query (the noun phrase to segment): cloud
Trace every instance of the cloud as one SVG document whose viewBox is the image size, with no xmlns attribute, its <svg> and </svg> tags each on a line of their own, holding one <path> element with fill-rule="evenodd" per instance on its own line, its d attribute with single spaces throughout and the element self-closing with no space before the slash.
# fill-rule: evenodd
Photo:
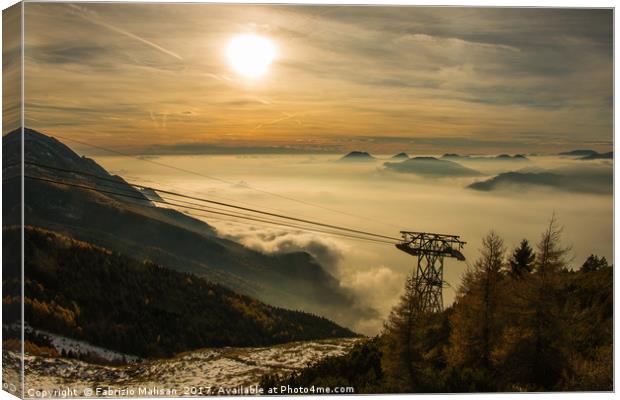
<svg viewBox="0 0 620 400">
<path fill-rule="evenodd" d="M 451 37 L 433 36 L 426 34 L 415 33 L 410 36 L 411 39 L 436 46 L 440 46 L 456 48 L 476 48 L 492 50 L 501 50 L 515 52 L 520 52 L 521 50 L 516 47 L 504 44 L 488 43 L 465 40 L 461 38 Z"/>
<path fill-rule="evenodd" d="M 349 257 L 349 245 L 345 244 L 337 239 L 303 232 L 287 232 L 268 228 L 242 227 L 233 224 L 225 225 L 215 224 L 216 228 L 221 236 L 238 242 L 249 248 L 268 254 L 284 254 L 302 251 L 310 254 L 331 274 L 338 280 L 341 292 L 347 296 L 352 302 L 352 314 L 339 317 L 348 322 L 353 329 L 359 332 L 375 334 L 381 328 L 385 316 L 393 306 L 395 298 L 403 290 L 405 276 L 384 265 L 374 266 L 370 269 L 366 266 L 362 269 L 357 269 L 343 263 Z"/>
<path fill-rule="evenodd" d="M 379 312 L 377 316 L 368 316 L 358 321 L 357 325 L 362 332 L 378 332 L 390 310 L 394 307 L 399 294 L 403 291 L 405 280 L 405 274 L 399 273 L 384 265 L 380 265 L 368 270 L 352 271 L 342 283 L 344 287 L 351 291 L 361 306 L 372 307 L 376 308 Z"/>
<path fill-rule="evenodd" d="M 395 293 L 401 292 L 404 287 L 404 279 L 403 274 L 398 273 L 386 266 L 382 265 L 368 270 L 353 272 L 348 278 L 344 285 L 352 290 L 361 297 L 366 299 L 370 305 L 380 303 L 387 298 L 392 299 Z"/>
<path fill-rule="evenodd" d="M 334 155 L 311 156 L 199 157 L 175 157 L 174 162 L 191 169 L 199 168 L 213 176 L 226 178 L 227 183 L 195 178 L 186 174 L 154 169 L 140 161 L 129 158 L 109 157 L 100 159 L 113 171 L 126 169 L 135 182 L 157 180 L 159 185 L 169 186 L 172 190 L 207 198 L 222 199 L 260 209 L 397 237 L 400 230 L 436 232 L 459 235 L 466 243 L 463 252 L 471 263 L 477 258 L 480 240 L 492 228 L 505 238 L 508 247 L 516 246 L 524 237 L 535 243 L 546 226 L 549 217 L 555 210 L 565 228 L 564 244 L 573 246 L 575 257 L 582 262 L 591 252 L 609 258 L 613 255 L 613 196 L 533 186 L 502 191 L 484 192 L 464 188 L 474 178 L 442 179 L 425 179 L 412 174 L 377 173 L 377 164 L 341 165 L 334 169 Z M 373 335 L 379 332 L 383 322 L 403 291 L 406 276 L 415 266 L 416 258 L 387 244 L 351 240 L 263 225 L 255 222 L 223 220 L 214 215 L 200 217 L 220 232 L 266 254 L 284 253 L 298 249 L 313 254 L 337 281 L 338 293 L 347 293 L 347 306 L 321 313 L 360 332 Z M 523 172 L 546 172 L 579 177 L 587 182 L 584 170 L 592 175 L 611 176 L 612 163 L 600 160 L 584 161 L 558 156 L 531 156 L 530 161 L 522 164 L 502 162 L 473 162 L 472 167 L 490 176 L 528 166 Z M 444 277 L 451 287 L 444 288 L 444 302 L 447 307 L 454 297 L 466 264 L 453 259 L 445 259 Z M 241 181 L 305 202 L 326 206 L 364 217 L 357 218 L 292 202 L 286 199 L 240 188 L 229 183 Z M 613 188 L 611 179 L 606 178 L 609 193 Z M 289 307 L 304 309 L 304 304 L 293 304 Z M 556 146 L 555 154 L 563 148 Z"/>
<path fill-rule="evenodd" d="M 22 2 L 5 9 L 2 16 L 3 30 L 2 49 L 3 55 L 2 66 L 4 87 L 3 91 L 2 112 L 3 135 L 16 129 L 22 125 L 22 110 L 21 85 L 23 74 L 23 70 L 21 61 L 22 51 L 22 42 L 20 32 L 21 30 Z"/>
<path fill-rule="evenodd" d="M 251 249 L 267 254 L 286 254 L 300 252 L 305 252 L 314 257 L 327 272 L 337 279 L 339 286 L 338 291 L 350 301 L 350 312 L 344 313 L 334 304 L 334 313 L 332 317 L 350 327 L 355 331 L 364 333 L 375 334 L 381 326 L 387 309 L 391 308 L 395 292 L 398 293 L 402 285 L 400 276 L 384 266 L 367 271 L 363 270 L 352 271 L 350 267 L 342 264 L 347 257 L 350 246 L 334 238 L 298 231 L 283 231 L 276 229 L 251 227 L 247 227 L 232 223 L 215 223 L 219 236 L 236 241 Z M 303 308 L 304 304 L 300 304 L 295 307 Z"/>
<path fill-rule="evenodd" d="M 106 54 L 108 50 L 103 47 L 92 45 L 67 44 L 62 46 L 43 46 L 33 47 L 29 49 L 29 56 L 40 62 L 55 64 L 72 63 L 86 63 L 96 59 L 100 61 L 100 56 Z"/>
<path fill-rule="evenodd" d="M 284 231 L 268 228 L 261 230 L 233 227 L 229 226 L 218 231 L 222 236 L 239 242 L 247 247 L 261 252 L 267 254 L 284 254 L 302 251 L 310 254 L 324 267 L 330 272 L 335 273 L 338 267 L 339 262 L 343 259 L 346 247 L 332 238 L 299 231 Z"/>
</svg>

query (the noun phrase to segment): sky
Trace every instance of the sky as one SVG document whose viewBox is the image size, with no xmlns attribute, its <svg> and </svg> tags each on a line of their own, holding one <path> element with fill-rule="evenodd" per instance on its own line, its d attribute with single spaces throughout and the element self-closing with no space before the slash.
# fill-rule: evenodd
<svg viewBox="0 0 620 400">
<path fill-rule="evenodd" d="M 612 10 L 393 7 L 381 6 L 260 6 L 256 5 L 25 3 L 25 125 L 53 136 L 61 136 L 134 153 L 166 154 L 247 152 L 334 153 L 361 150 L 382 154 L 405 151 L 415 154 L 442 153 L 552 152 L 580 148 L 610 151 L 612 143 L 612 44 Z M 275 57 L 263 77 L 248 79 L 233 69 L 225 51 L 232 39 L 247 34 L 266 38 L 275 48 Z"/>
</svg>

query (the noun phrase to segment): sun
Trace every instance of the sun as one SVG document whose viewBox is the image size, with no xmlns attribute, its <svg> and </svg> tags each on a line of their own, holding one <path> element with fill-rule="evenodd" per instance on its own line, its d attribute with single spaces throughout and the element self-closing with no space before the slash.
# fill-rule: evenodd
<svg viewBox="0 0 620 400">
<path fill-rule="evenodd" d="M 231 66 L 237 73 L 247 78 L 256 79 L 264 75 L 268 70 L 276 55 L 276 47 L 272 41 L 264 37 L 249 34 L 247 35 L 240 35 L 231 39 L 227 47 L 226 55 Z"/>
</svg>

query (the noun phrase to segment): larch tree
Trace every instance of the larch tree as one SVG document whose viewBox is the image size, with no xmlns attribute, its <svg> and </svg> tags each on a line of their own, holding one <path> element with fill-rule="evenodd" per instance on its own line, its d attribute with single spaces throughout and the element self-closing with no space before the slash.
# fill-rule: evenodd
<svg viewBox="0 0 620 400">
<path fill-rule="evenodd" d="M 543 389 L 552 389 L 554 384 L 558 381 L 563 365 L 563 355 L 558 349 L 563 336 L 563 330 L 559 307 L 561 292 L 561 283 L 560 274 L 567 264 L 567 256 L 570 249 L 562 246 L 561 241 L 562 228 L 558 223 L 554 213 L 537 246 L 537 252 L 532 279 L 528 279 L 529 303 L 525 306 L 530 311 L 526 320 L 526 326 L 532 334 L 531 364 L 532 380 Z"/>
<path fill-rule="evenodd" d="M 505 249 L 503 241 L 495 232 L 490 232 L 483 240 L 480 256 L 466 273 L 458 292 L 454 312 L 451 318 L 451 333 L 449 355 L 450 364 L 457 368 L 464 366 L 481 369 L 487 371 L 493 366 L 492 356 L 501 333 L 500 314 L 501 297 L 500 282 L 503 276 L 501 271 L 505 262 Z"/>
<path fill-rule="evenodd" d="M 419 385 L 418 363 L 421 357 L 418 350 L 416 336 L 423 316 L 420 310 L 420 296 L 415 284 L 415 278 L 412 273 L 406 280 L 405 291 L 397 305 L 391 312 L 384 326 L 383 343 L 383 356 L 382 363 L 390 380 L 389 385 L 394 389 L 401 391 L 413 391 Z"/>
</svg>

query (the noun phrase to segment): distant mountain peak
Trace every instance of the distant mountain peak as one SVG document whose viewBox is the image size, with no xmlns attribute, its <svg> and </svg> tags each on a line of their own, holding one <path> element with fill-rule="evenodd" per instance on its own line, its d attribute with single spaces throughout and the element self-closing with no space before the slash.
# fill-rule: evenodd
<svg viewBox="0 0 620 400">
<path fill-rule="evenodd" d="M 564 156 L 568 156 L 575 157 L 581 160 L 588 160 L 609 159 L 613 159 L 613 151 L 610 152 L 600 153 L 594 150 L 588 149 L 578 149 L 570 151 L 558 153 L 559 155 Z"/>
<path fill-rule="evenodd" d="M 560 155 L 582 157 L 594 155 L 598 154 L 599 153 L 595 151 L 590 149 L 579 149 L 575 150 L 557 153 Z"/>
<path fill-rule="evenodd" d="M 340 159 L 340 161 L 370 161 L 375 160 L 375 158 L 367 152 L 361 151 L 351 151 L 351 152 L 347 154 Z"/>
<path fill-rule="evenodd" d="M 391 157 L 391 159 L 397 160 L 400 159 L 408 159 L 410 158 L 408 154 L 404 152 L 401 152 Z"/>
<path fill-rule="evenodd" d="M 587 155 L 583 157 L 580 158 L 580 160 L 589 160 L 608 159 L 613 159 L 613 152 L 609 152 L 605 153 L 598 153 Z"/>
<path fill-rule="evenodd" d="M 525 155 L 521 154 L 509 155 L 511 154 L 503 153 L 495 156 L 489 155 L 462 155 L 455 153 L 445 153 L 440 159 L 459 159 L 465 161 L 530 161 Z"/>
<path fill-rule="evenodd" d="M 495 157 L 496 159 L 505 160 L 525 161 L 529 160 L 525 155 L 521 154 L 517 154 L 510 156 L 512 155 L 506 154 L 500 154 Z"/>
<path fill-rule="evenodd" d="M 431 177 L 450 177 L 479 176 L 480 172 L 463 166 L 456 162 L 429 156 L 419 156 L 400 162 L 387 162 L 383 164 L 386 168 L 397 172 L 414 174 Z"/>
<path fill-rule="evenodd" d="M 469 184 L 468 188 L 480 191 L 511 190 L 516 192 L 521 191 L 525 188 L 543 188 L 573 192 L 600 194 L 607 194 L 612 190 L 613 184 L 613 176 L 611 170 L 607 172 L 582 170 L 576 170 L 558 169 L 556 170 L 542 170 L 529 172 L 525 171 L 515 171 L 503 172 L 491 178 Z"/>
<path fill-rule="evenodd" d="M 410 160 L 427 161 L 441 161 L 435 157 L 431 156 L 418 156 L 413 158 Z"/>
</svg>

